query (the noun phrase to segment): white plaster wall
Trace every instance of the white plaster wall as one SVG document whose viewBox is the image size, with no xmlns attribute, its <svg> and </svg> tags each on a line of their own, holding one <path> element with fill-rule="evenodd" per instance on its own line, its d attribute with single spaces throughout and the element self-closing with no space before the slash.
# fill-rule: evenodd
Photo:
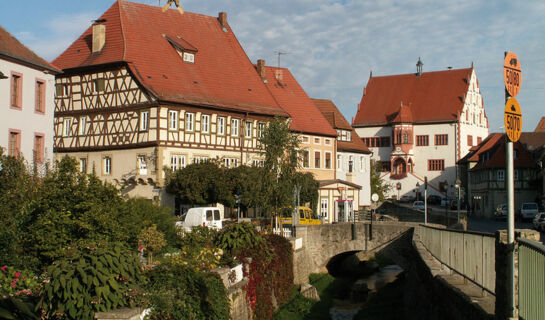
<svg viewBox="0 0 545 320">
<path fill-rule="evenodd" d="M 479 137 L 483 140 L 488 136 L 489 132 L 488 122 L 487 120 L 482 97 L 475 72 L 474 70 L 469 83 L 469 87 L 464 104 L 462 113 L 460 116 L 460 147 L 461 157 L 464 157 L 472 146 L 477 145 L 477 138 Z M 468 135 L 472 135 L 472 145 L 468 145 Z"/>
<path fill-rule="evenodd" d="M 379 127 L 365 127 L 355 128 L 356 133 L 362 138 L 371 137 L 379 137 L 377 136 L 386 137 L 390 137 L 390 145 L 392 146 L 393 142 L 392 138 L 393 132 L 393 128 L 390 126 L 381 126 Z M 390 147 L 378 148 L 374 148 L 368 147 L 373 153 L 372 159 L 375 160 L 385 159 L 389 159 L 390 155 L 394 148 Z"/>
<path fill-rule="evenodd" d="M 369 206 L 371 202 L 370 197 L 371 197 L 370 184 L 370 161 L 371 157 L 370 154 L 343 152 L 338 151 L 337 154 L 341 161 L 337 165 L 337 179 L 353 182 L 363 188 L 359 191 L 359 206 Z M 349 158 L 351 155 L 354 160 L 354 169 L 352 173 L 353 180 L 351 181 L 347 178 Z"/>
<path fill-rule="evenodd" d="M 54 136 L 53 129 L 54 98 L 55 86 L 54 76 L 26 66 L 0 59 L 0 71 L 10 78 L 0 80 L 0 146 L 5 149 L 5 153 L 7 153 L 9 129 L 16 129 L 21 131 L 21 151 L 24 158 L 31 164 L 33 160 L 34 138 L 35 133 L 39 133 L 44 134 L 44 149 L 45 153 L 44 160 L 48 161 L 53 159 L 53 140 Z M 11 89 L 11 72 L 16 72 L 22 74 L 22 110 L 14 109 L 10 109 Z M 45 80 L 45 114 L 41 114 L 35 113 L 35 83 L 37 79 Z"/>
</svg>

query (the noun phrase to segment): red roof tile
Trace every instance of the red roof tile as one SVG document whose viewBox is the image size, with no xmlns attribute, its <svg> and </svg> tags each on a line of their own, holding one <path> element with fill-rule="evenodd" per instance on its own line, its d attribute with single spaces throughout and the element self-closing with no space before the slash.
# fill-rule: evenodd
<svg viewBox="0 0 545 320">
<path fill-rule="evenodd" d="M 305 133 L 337 137 L 337 132 L 331 126 L 287 68 L 266 67 L 265 69 L 265 75 L 267 87 L 277 102 L 291 117 L 291 122 L 290 127 L 293 131 Z"/>
<path fill-rule="evenodd" d="M 24 63 L 32 65 L 35 68 L 46 69 L 54 73 L 61 72 L 57 68 L 45 60 L 40 57 L 31 50 L 24 45 L 6 30 L 0 26 L 0 55 L 12 58 Z"/>
<path fill-rule="evenodd" d="M 535 129 L 534 131 L 537 132 L 545 132 L 545 117 L 542 117 Z"/>
<path fill-rule="evenodd" d="M 92 27 L 89 28 L 53 62 L 65 70 L 124 61 L 143 86 L 160 100 L 164 101 L 216 107 L 245 112 L 284 116 L 288 116 L 276 103 L 261 80 L 229 26 L 224 31 L 217 18 L 188 12 L 182 15 L 176 10 L 168 10 L 164 13 L 159 7 L 123 1 L 117 1 L 99 19 L 106 19 L 106 41 L 102 51 L 92 54 Z M 167 37 L 190 51 L 195 52 L 195 63 L 185 63 Z"/>
<path fill-rule="evenodd" d="M 488 161 L 484 161 L 479 162 L 476 166 L 471 169 L 471 171 L 475 170 L 493 168 L 505 168 L 506 164 L 506 145 L 503 139 L 498 139 L 495 144 L 496 149 L 492 153 Z M 520 142 L 515 142 L 513 145 L 513 149 L 516 150 L 517 156 L 514 162 L 514 168 L 533 168 L 537 167 L 537 166 L 530 152 L 528 152 Z"/>
<path fill-rule="evenodd" d="M 353 122 L 353 126 L 382 125 L 391 122 L 396 116 L 401 104 L 409 105 L 415 122 L 454 121 L 462 110 L 464 102 L 464 97 L 468 89 L 468 82 L 473 68 L 429 72 L 425 72 L 420 76 L 411 74 L 371 77 L 367 84 L 355 118 Z"/>
<path fill-rule="evenodd" d="M 353 128 L 349 124 L 342 114 L 331 100 L 323 99 L 312 99 L 312 100 L 316 106 L 322 113 L 328 122 L 332 125 L 334 129 L 350 130 L 351 132 L 352 141 L 337 141 L 337 149 L 340 151 L 351 151 L 370 154 L 371 152 Z"/>
</svg>

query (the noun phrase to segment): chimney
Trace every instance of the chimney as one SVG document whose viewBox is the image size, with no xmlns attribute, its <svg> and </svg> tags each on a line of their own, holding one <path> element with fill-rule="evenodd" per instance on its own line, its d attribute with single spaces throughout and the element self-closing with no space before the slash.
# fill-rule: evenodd
<svg viewBox="0 0 545 320">
<path fill-rule="evenodd" d="M 104 46 L 105 42 L 106 32 L 106 28 L 105 24 L 102 23 L 97 21 L 93 26 L 92 33 L 92 53 L 100 52 Z"/>
<path fill-rule="evenodd" d="M 225 12 L 220 12 L 218 18 L 220 25 L 225 33 L 227 30 L 227 13 Z"/>
<path fill-rule="evenodd" d="M 277 69 L 275 72 L 275 76 L 276 80 L 280 81 L 283 80 L 283 74 L 282 69 Z"/>
<path fill-rule="evenodd" d="M 263 59 L 258 59 L 257 62 L 256 69 L 258 73 L 263 81 L 266 81 L 265 63 L 265 60 Z"/>
</svg>

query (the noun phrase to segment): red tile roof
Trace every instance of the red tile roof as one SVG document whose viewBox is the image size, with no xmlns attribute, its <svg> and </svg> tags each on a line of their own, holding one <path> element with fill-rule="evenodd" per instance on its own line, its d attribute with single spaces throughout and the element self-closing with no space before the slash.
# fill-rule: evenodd
<svg viewBox="0 0 545 320">
<path fill-rule="evenodd" d="M 465 94 L 468 90 L 468 80 L 471 76 L 473 68 L 426 72 L 419 76 L 411 74 L 371 77 L 367 84 L 355 118 L 353 122 L 353 126 L 383 125 L 391 122 L 396 116 L 401 104 L 409 105 L 415 122 L 455 121 L 463 107 Z"/>
<path fill-rule="evenodd" d="M 337 133 L 331 126 L 306 93 L 296 80 L 288 69 L 284 68 L 268 67 L 265 67 L 265 75 L 267 87 L 277 102 L 291 117 L 291 121 L 290 128 L 294 131 L 304 133 L 322 135 L 336 137 Z"/>
<path fill-rule="evenodd" d="M 335 129 L 350 130 L 351 132 L 352 141 L 341 141 L 337 140 L 337 149 L 340 151 L 351 151 L 370 154 L 371 152 L 353 128 L 349 124 L 342 114 L 331 100 L 323 99 L 311 99 L 314 103 L 328 121 L 333 127 Z"/>
<path fill-rule="evenodd" d="M 460 162 L 478 162 L 470 171 L 491 168 L 505 168 L 506 162 L 505 135 L 500 133 L 493 133 L 487 137 L 484 141 L 479 144 L 479 149 L 475 152 L 463 158 Z M 531 152 L 528 151 L 520 141 L 513 143 L 513 147 L 517 153 L 517 157 L 514 162 L 515 168 L 533 168 L 537 166 L 532 156 Z M 486 152 L 489 152 L 488 160 L 483 161 L 482 158 Z"/>
<path fill-rule="evenodd" d="M 545 117 L 542 117 L 539 122 L 534 131 L 537 132 L 545 132 Z"/>
<path fill-rule="evenodd" d="M 40 57 L 31 50 L 24 45 L 6 30 L 0 26 L 0 56 L 10 57 L 8 58 L 14 59 L 25 64 L 29 64 L 35 68 L 42 69 L 46 69 L 54 73 L 58 73 L 61 71 L 45 60 Z"/>
<path fill-rule="evenodd" d="M 188 12 L 182 15 L 176 10 L 168 10 L 164 13 L 159 7 L 117 0 L 99 19 L 105 19 L 106 33 L 106 41 L 102 51 L 92 54 L 92 27 L 88 28 L 73 44 L 54 60 L 55 64 L 66 70 L 97 65 L 124 62 L 145 88 L 161 101 L 207 106 L 252 113 L 288 116 L 276 103 L 261 80 L 230 27 L 222 28 L 217 18 Z M 195 53 L 195 63 L 184 63 L 175 48 L 182 47 Z M 173 46 L 172 40 L 178 44 Z"/>
</svg>

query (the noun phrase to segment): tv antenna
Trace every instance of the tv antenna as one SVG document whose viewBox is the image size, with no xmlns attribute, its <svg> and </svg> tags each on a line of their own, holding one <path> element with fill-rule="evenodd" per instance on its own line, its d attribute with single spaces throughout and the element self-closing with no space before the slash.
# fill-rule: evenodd
<svg viewBox="0 0 545 320">
<path fill-rule="evenodd" d="M 291 54 L 289 52 L 275 51 L 274 54 L 278 56 L 278 68 L 280 68 L 280 65 L 281 55 Z"/>
</svg>

